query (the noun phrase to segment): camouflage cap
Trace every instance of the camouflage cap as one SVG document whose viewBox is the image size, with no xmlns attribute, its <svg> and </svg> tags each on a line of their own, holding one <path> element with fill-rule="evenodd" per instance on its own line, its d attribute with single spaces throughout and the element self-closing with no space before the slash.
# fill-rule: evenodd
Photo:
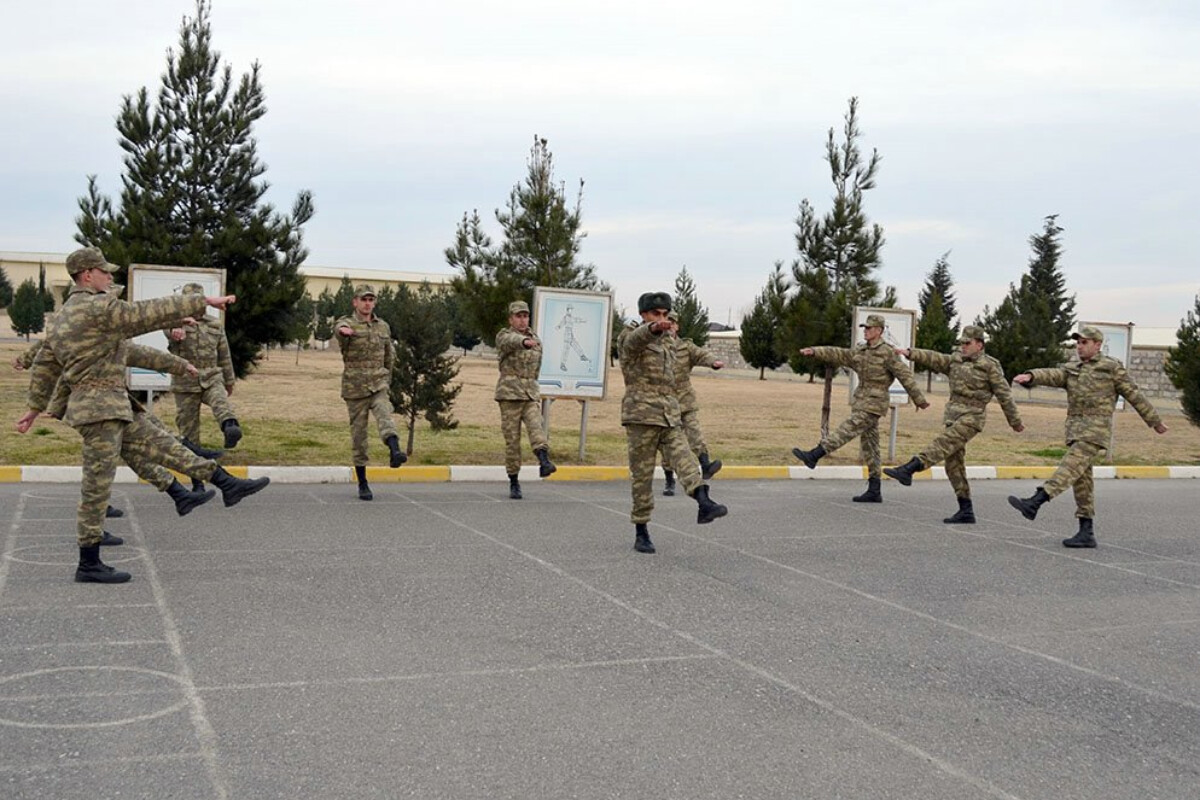
<svg viewBox="0 0 1200 800">
<path fill-rule="evenodd" d="M 113 283 L 107 289 L 106 293 L 119 298 L 121 297 L 126 287 L 124 285 Z"/>
<path fill-rule="evenodd" d="M 860 323 L 859 327 L 867 328 L 868 327 L 876 327 L 883 328 L 887 326 L 882 316 L 874 314 L 867 316 L 865 323 Z"/>
<path fill-rule="evenodd" d="M 183 294 L 204 294 L 205 290 L 201 284 L 195 282 L 191 282 L 183 286 L 181 290 Z"/>
<path fill-rule="evenodd" d="M 1103 342 L 1104 336 L 1102 332 L 1094 326 L 1084 325 L 1078 331 L 1071 334 L 1071 338 L 1076 340 L 1083 339 L 1094 340 L 1092 341 Z"/>
<path fill-rule="evenodd" d="M 96 247 L 84 247 L 76 250 L 67 256 L 65 264 L 69 275 L 74 276 L 90 269 L 100 269 L 110 273 L 117 271 L 120 267 L 107 262 L 101 250 Z"/>
<path fill-rule="evenodd" d="M 984 330 L 980 326 L 972 325 L 968 325 L 963 328 L 959 340 L 959 344 L 964 344 L 974 340 L 975 341 L 986 342 Z"/>
<path fill-rule="evenodd" d="M 520 313 L 524 313 L 528 314 L 530 310 L 528 304 L 523 301 L 513 301 L 508 306 L 508 314 L 511 316 Z"/>
<path fill-rule="evenodd" d="M 369 296 L 373 298 L 376 297 L 376 293 L 372 285 L 366 284 L 358 284 L 354 290 L 354 299 L 360 299 Z"/>
<path fill-rule="evenodd" d="M 645 312 L 656 309 L 660 309 L 670 312 L 672 307 L 672 303 L 671 296 L 665 292 L 649 292 L 641 295 L 638 299 L 638 309 L 639 313 Z"/>
</svg>

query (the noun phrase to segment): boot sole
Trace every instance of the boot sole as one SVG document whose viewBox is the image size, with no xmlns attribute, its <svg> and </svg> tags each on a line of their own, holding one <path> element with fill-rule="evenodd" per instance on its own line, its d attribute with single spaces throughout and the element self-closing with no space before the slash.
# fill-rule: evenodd
<svg viewBox="0 0 1200 800">
<path fill-rule="evenodd" d="M 911 486 L 912 482 L 912 477 L 897 470 L 886 468 L 883 470 L 884 474 L 895 480 L 903 486 Z"/>
<path fill-rule="evenodd" d="M 959 519 L 947 518 L 943 520 L 944 524 L 976 524 L 976 520 L 972 518 L 973 519 Z"/>
<path fill-rule="evenodd" d="M 808 469 L 815 469 L 816 465 L 816 461 L 810 461 L 806 456 L 805 451 L 803 451 L 798 448 L 793 448 L 792 451 L 793 455 L 805 465 Z"/>
<path fill-rule="evenodd" d="M 1013 496 L 1009 496 L 1008 501 L 1011 506 L 1017 510 L 1028 520 L 1032 521 L 1036 519 L 1037 512 L 1030 513 L 1023 505 L 1020 498 Z"/>
<path fill-rule="evenodd" d="M 223 502 L 226 507 L 230 507 L 237 504 L 242 500 L 259 492 L 266 488 L 270 482 L 270 478 L 263 478 L 264 483 L 249 488 L 232 499 L 227 495 L 223 494 Z"/>
<path fill-rule="evenodd" d="M 77 572 L 74 579 L 75 582 L 84 583 L 98 583 L 109 584 L 124 583 L 130 581 L 132 574 L 120 572 L 105 577 L 81 574 Z"/>
</svg>

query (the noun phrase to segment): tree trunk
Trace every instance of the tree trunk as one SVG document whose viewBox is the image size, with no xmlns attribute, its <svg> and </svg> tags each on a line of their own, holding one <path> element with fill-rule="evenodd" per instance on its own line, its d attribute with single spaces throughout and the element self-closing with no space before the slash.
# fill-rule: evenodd
<svg viewBox="0 0 1200 800">
<path fill-rule="evenodd" d="M 765 380 L 765 366 L 761 367 L 760 368 L 760 380 Z"/>
<path fill-rule="evenodd" d="M 931 394 L 932 384 L 932 379 L 933 371 L 928 369 L 927 373 L 927 385 L 926 392 Z"/>
<path fill-rule="evenodd" d="M 831 401 L 832 387 L 834 372 L 832 365 L 825 365 L 825 380 L 822 404 L 821 425 L 821 437 L 823 440 L 827 438 L 829 433 L 829 425 L 831 410 Z"/>
</svg>

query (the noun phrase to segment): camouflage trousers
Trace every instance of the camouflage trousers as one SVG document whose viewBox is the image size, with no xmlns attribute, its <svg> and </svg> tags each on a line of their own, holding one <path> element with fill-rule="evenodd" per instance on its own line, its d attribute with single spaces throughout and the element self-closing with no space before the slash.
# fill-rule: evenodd
<svg viewBox="0 0 1200 800">
<path fill-rule="evenodd" d="M 708 452 L 698 420 L 698 412 L 693 410 L 681 412 L 682 429 L 686 437 L 687 443 L 693 455 L 697 457 Z M 660 447 L 660 452 L 663 469 L 673 469 L 665 447 Z"/>
<path fill-rule="evenodd" d="M 928 445 L 918 456 L 926 469 L 943 461 L 947 477 L 957 497 L 965 499 L 970 499 L 970 488 L 966 477 L 965 456 L 965 448 L 967 443 L 982 430 L 981 420 L 971 415 L 964 415 L 951 422 L 946 423 L 945 430 Z"/>
<path fill-rule="evenodd" d="M 230 419 L 235 419 L 235 414 L 224 386 L 218 383 L 196 392 L 173 392 L 176 409 L 176 425 L 181 437 L 195 444 L 200 444 L 200 413 L 202 404 L 210 406 L 219 425 Z"/>
<path fill-rule="evenodd" d="M 661 448 L 674 466 L 680 481 L 688 495 L 692 495 L 696 489 L 703 484 L 697 459 L 688 448 L 687 440 L 680 428 L 649 425 L 625 424 L 631 480 L 632 501 L 631 522 L 635 524 L 649 523 L 654 505 L 654 499 L 652 483 L 657 453 Z"/>
<path fill-rule="evenodd" d="M 879 447 L 879 432 L 878 427 L 880 415 L 857 410 L 853 410 L 851 416 L 826 438 L 820 443 L 828 454 L 840 448 L 856 437 L 860 438 L 860 453 L 862 463 L 868 467 L 868 477 L 877 479 L 881 478 L 881 457 Z"/>
<path fill-rule="evenodd" d="M 392 418 L 393 408 L 389 399 L 387 390 L 383 389 L 365 397 L 345 400 L 349 414 L 351 433 L 353 466 L 365 466 L 368 462 L 368 417 L 374 415 L 380 439 L 385 443 L 392 436 L 398 436 L 398 431 Z"/>
<path fill-rule="evenodd" d="M 1101 445 L 1076 440 L 1068 444 L 1068 450 L 1052 477 L 1043 484 L 1043 489 L 1050 498 L 1054 498 L 1069 488 L 1073 489 L 1076 506 L 1076 518 L 1095 519 L 1095 506 L 1094 483 L 1092 469 L 1093 464 L 1107 453 L 1107 448 Z"/>
<path fill-rule="evenodd" d="M 170 463 L 175 470 L 198 480 L 208 480 L 215 469 L 217 463 L 200 458 L 182 446 L 176 436 L 170 432 L 155 414 L 147 412 L 135 412 L 135 420 L 126 431 L 123 442 L 131 445 L 122 448 L 122 456 L 126 463 L 140 478 L 161 491 L 166 491 L 177 478 L 159 462 Z"/>
<path fill-rule="evenodd" d="M 521 427 L 524 423 L 531 449 L 535 451 L 549 447 L 538 402 L 531 400 L 499 400 L 501 420 L 501 428 L 505 443 L 505 472 L 510 475 L 518 474 L 521 466 Z"/>
<path fill-rule="evenodd" d="M 78 430 L 83 439 L 81 497 L 77 513 L 77 538 L 80 547 L 97 545 L 102 537 L 104 516 L 111 497 L 111 489 L 118 462 L 123 459 L 131 465 L 138 464 L 144 469 L 146 464 L 154 464 L 181 472 L 202 480 L 209 480 L 216 468 L 215 462 L 199 458 L 186 449 L 167 431 L 148 422 L 144 415 L 138 414 L 132 422 L 110 420 L 79 426 Z M 161 482 L 162 473 L 156 473 Z"/>
</svg>

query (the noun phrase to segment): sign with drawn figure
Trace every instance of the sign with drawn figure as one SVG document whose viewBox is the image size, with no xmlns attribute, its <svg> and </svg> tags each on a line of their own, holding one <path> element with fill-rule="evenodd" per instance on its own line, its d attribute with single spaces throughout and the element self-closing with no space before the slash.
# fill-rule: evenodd
<svg viewBox="0 0 1200 800">
<path fill-rule="evenodd" d="M 197 283 L 204 287 L 204 296 L 220 296 L 224 294 L 225 270 L 221 269 L 141 265 L 135 264 L 130 267 L 127 295 L 130 302 L 181 294 L 184 286 L 190 283 Z M 127 383 L 130 389 L 136 391 L 169 391 L 171 384 L 171 375 L 140 368 L 128 368 L 127 373 Z M 167 337 L 163 331 L 154 331 L 134 338 L 135 343 L 167 352 Z M 221 312 L 208 306 L 205 312 L 217 319 L 222 319 Z"/>
<path fill-rule="evenodd" d="M 534 297 L 533 326 L 542 343 L 543 357 L 538 379 L 540 391 L 544 396 L 602 400 L 605 396 L 612 313 L 612 294 L 608 293 L 541 287 L 536 287 Z"/>
<path fill-rule="evenodd" d="M 885 324 L 882 337 L 888 346 L 910 349 L 915 345 L 916 311 L 896 308 L 855 307 L 853 314 L 852 340 L 856 346 L 864 341 L 862 325 L 870 314 L 883 317 Z M 891 406 L 903 406 L 909 404 L 910 398 L 898 380 L 894 380 L 889 388 L 889 401 Z M 857 386 L 858 376 L 852 372 L 850 390 L 852 396 Z M 908 360 L 900 357 L 907 364 Z"/>
<path fill-rule="evenodd" d="M 1126 323 L 1080 322 L 1077 327 L 1091 326 L 1100 330 L 1104 337 L 1101 353 L 1118 361 L 1128 370 L 1132 354 L 1132 331 L 1133 323 Z M 1125 406 L 1124 397 L 1119 397 L 1114 410 L 1124 410 Z"/>
</svg>

